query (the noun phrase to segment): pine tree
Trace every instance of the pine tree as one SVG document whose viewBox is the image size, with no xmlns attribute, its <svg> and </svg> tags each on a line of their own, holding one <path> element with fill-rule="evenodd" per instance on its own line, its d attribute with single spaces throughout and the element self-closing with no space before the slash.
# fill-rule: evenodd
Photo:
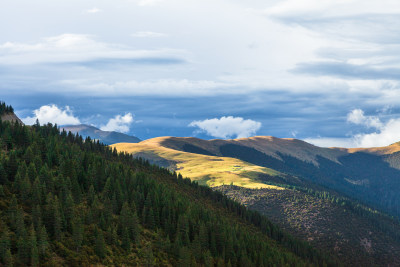
<svg viewBox="0 0 400 267">
<path fill-rule="evenodd" d="M 72 223 L 72 235 L 74 243 L 74 246 L 78 252 L 82 244 L 84 235 L 84 227 L 82 222 L 80 218 L 76 216 L 73 220 Z"/>
<path fill-rule="evenodd" d="M 190 266 L 191 262 L 191 254 L 190 250 L 186 247 L 181 247 L 179 251 L 179 261 L 178 266 L 181 267 L 185 267 Z"/>
<path fill-rule="evenodd" d="M 62 232 L 62 219 L 61 217 L 58 199 L 56 196 L 53 205 L 53 209 L 52 209 L 54 213 L 53 214 L 53 233 L 56 240 L 61 240 Z"/>
<path fill-rule="evenodd" d="M 15 229 L 16 221 L 17 212 L 18 208 L 17 199 L 15 195 L 13 195 L 11 199 L 11 201 L 8 210 L 8 216 L 10 219 L 10 223 L 13 229 Z"/>
<path fill-rule="evenodd" d="M 40 229 L 40 231 L 38 235 L 38 250 L 40 255 L 43 256 L 45 255 L 47 250 L 49 246 L 48 239 L 48 237 L 46 229 L 44 225 L 42 225 Z"/>
<path fill-rule="evenodd" d="M 148 267 L 153 267 L 154 265 L 154 257 L 152 248 L 151 244 L 147 244 L 143 249 L 143 251 L 145 262 L 145 266 Z"/>
<path fill-rule="evenodd" d="M 127 228 L 128 227 L 124 227 L 122 232 L 122 236 L 121 240 L 122 242 L 121 244 L 122 248 L 123 248 L 128 251 L 130 250 L 131 242 L 130 238 L 129 237 L 129 232 Z"/>
<path fill-rule="evenodd" d="M 14 263 L 12 255 L 10 249 L 7 249 L 4 256 L 3 261 L 5 267 L 10 267 L 14 266 Z"/>
<path fill-rule="evenodd" d="M 19 237 L 17 243 L 17 248 L 18 252 L 17 256 L 18 260 L 18 263 L 22 265 L 28 265 L 30 260 L 31 251 L 30 249 L 30 245 L 31 245 L 27 236 L 26 233 L 24 235 Z"/>
<path fill-rule="evenodd" d="M 9 231 L 7 227 L 5 225 L 5 227 L 2 234 L 1 233 L 0 244 L 0 258 L 3 263 L 5 263 L 6 257 L 6 252 L 10 250 L 11 244 L 10 238 L 9 235 Z"/>
<path fill-rule="evenodd" d="M 101 230 L 97 228 L 96 231 L 95 248 L 95 252 L 98 257 L 103 258 L 106 256 L 106 245 L 103 234 Z"/>
<path fill-rule="evenodd" d="M 37 244 L 37 240 L 36 233 L 34 229 L 34 228 L 33 224 L 31 227 L 30 234 L 30 250 L 31 248 L 30 255 L 30 265 L 33 266 L 39 266 L 39 254 Z"/>
<path fill-rule="evenodd" d="M 8 182 L 7 174 L 2 164 L 0 164 L 0 184 L 2 185 Z"/>
</svg>

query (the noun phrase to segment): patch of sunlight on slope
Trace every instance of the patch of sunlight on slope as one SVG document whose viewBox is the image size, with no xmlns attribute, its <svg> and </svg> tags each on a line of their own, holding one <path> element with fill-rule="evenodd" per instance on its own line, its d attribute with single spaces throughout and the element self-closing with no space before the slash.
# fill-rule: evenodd
<svg viewBox="0 0 400 267">
<path fill-rule="evenodd" d="M 258 174 L 262 173 L 275 176 L 281 173 L 271 169 L 251 164 L 234 158 L 210 156 L 184 152 L 161 146 L 157 143 L 121 143 L 110 145 L 110 147 L 115 148 L 120 152 L 127 152 L 133 154 L 142 154 L 154 155 L 175 162 L 175 170 L 184 176 L 196 181 L 200 184 L 207 185 L 211 187 L 234 184 L 234 185 L 249 188 L 267 188 L 281 190 L 285 188 L 265 184 L 258 180 Z"/>
</svg>

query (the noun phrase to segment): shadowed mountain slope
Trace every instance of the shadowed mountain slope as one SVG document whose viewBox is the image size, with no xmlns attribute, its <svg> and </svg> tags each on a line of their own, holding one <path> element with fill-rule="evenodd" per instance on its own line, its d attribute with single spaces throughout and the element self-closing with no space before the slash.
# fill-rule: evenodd
<svg viewBox="0 0 400 267">
<path fill-rule="evenodd" d="M 86 125 L 82 124 L 83 125 L 75 125 L 63 126 L 59 128 L 63 129 L 68 132 L 70 131 L 75 134 L 77 133 L 85 138 L 89 136 L 92 139 L 98 140 L 103 143 L 107 145 L 117 143 L 123 142 L 136 143 L 141 141 L 139 138 L 121 133 L 113 131 L 103 131 L 93 126 Z"/>
<path fill-rule="evenodd" d="M 263 213 L 296 236 L 341 259 L 349 266 L 395 266 L 400 264 L 399 254 L 400 250 L 400 226 L 399 221 L 375 209 L 378 209 L 396 216 L 399 214 L 400 171 L 396 168 L 400 161 L 399 143 L 387 147 L 362 149 L 321 148 L 296 139 L 282 139 L 271 137 L 256 137 L 232 140 L 204 140 L 193 138 L 160 137 L 133 144 L 124 143 L 111 145 L 121 151 L 126 151 L 137 157 L 142 157 L 155 164 L 165 163 L 164 167 L 181 172 L 185 176 L 208 185 L 251 208 Z M 250 172 L 245 169 L 252 167 Z"/>
</svg>

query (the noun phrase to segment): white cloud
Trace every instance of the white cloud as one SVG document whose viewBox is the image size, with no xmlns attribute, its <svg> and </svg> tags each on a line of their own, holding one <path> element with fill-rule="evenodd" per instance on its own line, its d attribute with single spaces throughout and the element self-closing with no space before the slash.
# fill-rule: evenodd
<svg viewBox="0 0 400 267">
<path fill-rule="evenodd" d="M 226 116 L 219 118 L 208 119 L 201 121 L 194 121 L 189 124 L 190 127 L 198 127 L 201 131 L 205 131 L 209 135 L 217 138 L 221 138 L 225 139 L 230 138 L 242 138 L 249 137 L 255 134 L 261 127 L 261 123 L 259 122 L 248 119 L 246 120 L 240 117 Z"/>
<path fill-rule="evenodd" d="M 398 118 L 396 119 L 391 119 L 385 123 L 382 123 L 380 127 L 378 128 L 376 132 L 358 134 L 354 136 L 354 139 L 357 147 L 375 147 L 386 146 L 400 141 L 400 119 Z"/>
<path fill-rule="evenodd" d="M 101 12 L 102 10 L 98 8 L 94 7 L 94 8 L 89 9 L 85 12 L 90 13 L 92 14 Z"/>
<path fill-rule="evenodd" d="M 355 109 L 350 112 L 347 117 L 347 121 L 358 125 L 363 125 L 369 128 L 375 128 L 377 131 L 370 133 L 362 133 L 354 135 L 353 139 L 357 147 L 367 147 L 386 146 L 400 141 L 400 118 L 391 119 L 386 122 L 381 122 L 380 118 L 376 116 L 365 116 L 363 110 L 359 109 Z"/>
<path fill-rule="evenodd" d="M 353 123 L 357 125 L 362 125 L 366 126 L 370 128 L 374 128 L 378 129 L 382 128 L 383 125 L 379 118 L 375 116 L 366 116 L 364 115 L 364 111 L 360 109 L 353 109 L 347 116 L 347 121 L 351 123 Z"/>
<path fill-rule="evenodd" d="M 45 105 L 33 111 L 34 116 L 30 117 L 23 118 L 22 121 L 28 125 L 32 125 L 36 122 L 37 118 L 41 124 L 45 124 L 49 123 L 61 125 L 73 125 L 80 124 L 80 120 L 74 116 L 72 111 L 68 105 L 64 109 L 57 106 L 53 104 L 51 105 Z"/>
<path fill-rule="evenodd" d="M 132 113 L 128 113 L 123 116 L 119 115 L 118 115 L 113 118 L 110 119 L 106 125 L 103 125 L 99 128 L 104 131 L 115 131 L 125 133 L 129 132 L 130 125 L 134 122 Z"/>
<path fill-rule="evenodd" d="M 134 49 L 131 47 L 98 41 L 94 36 L 82 34 L 72 34 L 68 33 L 61 35 L 45 38 L 41 42 L 33 43 L 27 43 L 7 42 L 0 45 L 0 64 L 7 65 L 25 65 L 45 63 L 59 63 L 82 62 L 98 59 L 131 59 L 152 58 L 156 59 L 160 57 L 163 58 L 183 58 L 186 54 L 183 50 L 163 49 L 146 50 Z"/>
<path fill-rule="evenodd" d="M 98 95 L 118 95 L 122 96 L 143 95 L 148 95 L 152 96 L 157 95 L 161 95 L 179 97 L 185 97 L 189 95 L 194 96 L 208 96 L 222 94 L 228 87 L 231 94 L 247 94 L 251 90 L 258 90 L 253 88 L 243 92 L 242 88 L 237 88 L 228 83 L 218 82 L 206 80 L 191 80 L 183 79 L 179 80 L 169 79 L 159 79 L 161 80 L 141 81 L 132 80 L 124 82 L 107 83 L 82 80 L 65 80 L 61 82 L 61 86 L 68 86 L 70 92 L 75 91 L 80 94 L 85 91 L 88 95 L 95 93 Z"/>
<path fill-rule="evenodd" d="M 138 5 L 141 6 L 153 6 L 159 3 L 163 2 L 163 0 L 139 0 Z"/>
<path fill-rule="evenodd" d="M 162 37 L 166 37 L 167 35 L 163 33 L 148 31 L 140 31 L 133 34 L 132 35 L 133 37 L 142 38 L 151 38 Z"/>
<path fill-rule="evenodd" d="M 348 138 L 307 138 L 304 140 L 313 144 L 324 147 L 378 147 L 387 146 L 400 141 L 400 118 L 391 119 L 383 123 L 380 118 L 376 116 L 366 116 L 363 110 L 359 109 L 355 109 L 347 114 L 347 121 L 354 124 L 364 126 L 368 128 L 375 128 L 375 131 L 368 133 L 361 133 L 355 134 Z"/>
<path fill-rule="evenodd" d="M 396 0 L 382 0 L 378 2 L 377 1 L 355 0 L 288 0 L 284 1 L 280 1 L 275 5 L 265 10 L 268 15 L 285 16 L 294 16 L 303 15 L 323 17 L 344 16 L 354 16 L 362 14 L 392 14 L 400 12 L 400 6 Z"/>
</svg>

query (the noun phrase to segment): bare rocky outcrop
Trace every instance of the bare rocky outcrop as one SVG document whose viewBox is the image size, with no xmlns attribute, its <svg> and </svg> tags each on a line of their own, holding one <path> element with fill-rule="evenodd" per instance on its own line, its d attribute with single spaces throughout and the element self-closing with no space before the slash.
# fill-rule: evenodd
<svg viewBox="0 0 400 267">
<path fill-rule="evenodd" d="M 1 118 L 2 121 L 17 122 L 21 124 L 25 124 L 13 113 L 9 113 L 2 115 Z"/>
</svg>

